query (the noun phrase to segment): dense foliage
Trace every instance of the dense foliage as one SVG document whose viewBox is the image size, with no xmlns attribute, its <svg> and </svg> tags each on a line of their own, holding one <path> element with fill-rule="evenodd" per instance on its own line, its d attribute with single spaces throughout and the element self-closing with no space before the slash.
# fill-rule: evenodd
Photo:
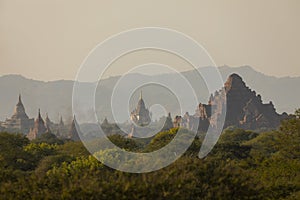
<svg viewBox="0 0 300 200">
<path fill-rule="evenodd" d="M 144 174 L 133 174 L 116 171 L 105 166 L 92 157 L 80 142 L 64 141 L 57 140 L 51 135 L 46 135 L 39 140 L 30 142 L 23 135 L 0 133 L 0 199 L 300 199 L 300 120 L 298 116 L 282 123 L 280 130 L 262 133 L 256 133 L 239 129 L 225 130 L 212 152 L 204 159 L 199 159 L 197 155 L 200 148 L 202 139 L 197 137 L 185 155 L 169 166 L 158 171 Z M 137 139 L 127 139 L 117 135 L 110 136 L 110 140 L 126 150 L 138 152 L 147 152 L 156 150 L 169 143 L 176 134 L 176 128 L 158 134 L 148 142 L 144 142 Z M 95 144 L 101 144 L 100 140 Z"/>
</svg>

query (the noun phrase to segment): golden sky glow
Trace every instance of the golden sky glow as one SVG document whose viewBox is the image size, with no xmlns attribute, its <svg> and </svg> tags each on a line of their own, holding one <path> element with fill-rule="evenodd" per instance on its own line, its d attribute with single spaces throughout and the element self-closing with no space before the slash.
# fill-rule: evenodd
<svg viewBox="0 0 300 200">
<path fill-rule="evenodd" d="M 90 50 L 100 42 L 112 35 L 128 29 L 147 26 L 155 26 L 171 28 L 184 33 L 194 38 L 207 49 L 217 65 L 225 65 L 233 66 L 250 65 L 255 69 L 266 74 L 278 76 L 300 76 L 300 61 L 299 57 L 300 37 L 300 1 L 296 0 L 263 0 L 246 1 L 240 0 L 176 1 L 172 0 L 156 1 L 157 0 L 145 1 L 138 0 L 132 1 L 114 1 L 110 0 L 104 1 L 44 0 L 0 0 L 0 75 L 9 74 L 21 74 L 27 77 L 42 80 L 74 79 L 78 68 Z M 151 56 L 155 59 L 176 65 L 174 61 L 168 61 L 168 56 Z M 142 62 L 147 57 L 147 53 L 134 57 Z M 131 64 L 132 59 L 125 59 L 120 65 L 126 66 Z M 111 75 L 120 73 L 116 66 L 116 70 L 111 70 Z"/>
</svg>

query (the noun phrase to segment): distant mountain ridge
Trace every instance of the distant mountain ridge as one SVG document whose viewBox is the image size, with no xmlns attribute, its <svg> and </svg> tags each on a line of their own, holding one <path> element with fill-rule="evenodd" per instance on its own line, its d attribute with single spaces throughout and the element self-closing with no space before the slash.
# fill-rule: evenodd
<svg viewBox="0 0 300 200">
<path fill-rule="evenodd" d="M 19 93 L 21 93 L 27 114 L 31 117 L 35 117 L 40 107 L 42 114 L 48 113 L 50 118 L 54 121 L 59 121 L 59 116 L 62 115 L 66 121 L 71 121 L 72 117 L 72 97 L 73 81 L 67 80 L 62 80 L 46 82 L 29 79 L 23 77 L 19 75 L 5 75 L 0 78 L 0 120 L 11 117 L 14 107 L 17 102 Z M 280 78 L 266 75 L 256 71 L 252 68 L 248 66 L 237 67 L 235 68 L 224 66 L 219 68 L 224 81 L 229 75 L 233 73 L 239 74 L 247 84 L 250 87 L 262 96 L 263 102 L 267 102 L 272 101 L 278 113 L 286 112 L 293 113 L 296 108 L 300 107 L 299 103 L 300 95 L 297 91 L 300 84 L 300 77 L 284 77 Z M 97 109 L 110 119 L 111 117 L 111 111 L 105 106 L 109 100 L 108 96 L 110 95 L 113 88 L 119 77 L 118 76 L 108 78 L 102 81 L 103 90 L 101 94 L 96 93 L 96 98 L 104 104 L 97 105 Z M 205 83 L 196 76 L 194 71 L 181 72 L 189 81 L 194 82 L 196 86 L 195 90 L 201 102 L 207 102 L 209 95 Z M 146 103 L 152 104 L 156 102 L 156 99 L 161 98 L 165 104 L 170 104 L 167 111 L 177 114 L 181 114 L 176 107 L 177 105 L 172 103 L 159 92 L 154 92 L 150 89 L 144 91 L 144 98 Z M 174 85 L 179 78 L 174 74 L 166 74 L 149 76 L 140 74 L 131 74 L 132 78 L 141 77 L 147 79 L 155 79 L 157 80 L 169 78 L 174 80 Z M 87 107 L 82 114 L 82 119 L 88 121 L 90 117 L 89 114 L 90 110 Z M 197 107 L 197 105 L 191 105 L 190 111 Z M 87 90 L 93 85 L 86 83 Z M 206 70 L 210 67 L 199 69 Z"/>
</svg>

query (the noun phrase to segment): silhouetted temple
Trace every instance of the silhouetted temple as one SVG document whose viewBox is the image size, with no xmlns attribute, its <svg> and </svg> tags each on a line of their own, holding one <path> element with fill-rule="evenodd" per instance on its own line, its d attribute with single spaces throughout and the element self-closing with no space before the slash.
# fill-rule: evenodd
<svg viewBox="0 0 300 200">
<path fill-rule="evenodd" d="M 65 126 L 65 125 L 61 116 L 60 119 L 59 123 L 55 123 L 51 121 L 47 113 L 46 114 L 45 120 L 43 119 L 39 110 L 38 116 L 35 121 L 34 118 L 29 118 L 25 111 L 25 108 L 22 102 L 21 94 L 20 96 L 19 94 L 18 102 L 14 108 L 14 112 L 11 118 L 10 119 L 6 119 L 4 122 L 0 122 L 0 131 L 6 131 L 11 132 L 22 133 L 28 137 L 30 140 L 35 139 L 41 135 L 42 134 L 47 132 L 50 133 L 54 133 L 57 137 L 64 138 L 68 138 L 67 133 L 69 133 L 69 126 Z"/>
<path fill-rule="evenodd" d="M 5 122 L 2 123 L 1 126 L 8 131 L 19 132 L 24 133 L 22 134 L 27 134 L 30 129 L 33 125 L 34 123 L 34 119 L 30 119 L 26 113 L 25 110 L 24 106 L 22 102 L 21 95 L 19 95 L 19 97 L 17 105 L 15 107 L 14 112 L 11 118 L 10 119 L 6 119 Z"/>
<path fill-rule="evenodd" d="M 80 128 L 76 120 L 76 117 L 74 116 L 71 124 L 68 136 L 68 138 L 74 141 L 79 141 L 80 139 L 79 132 L 80 134 Z"/>
<path fill-rule="evenodd" d="M 28 139 L 32 140 L 37 138 L 43 134 L 43 133 L 50 132 L 49 127 L 47 127 L 42 117 L 41 118 L 40 110 L 39 108 L 38 115 L 38 116 L 34 123 L 34 127 L 30 129 L 30 131 L 27 136 L 28 138 Z"/>
<path fill-rule="evenodd" d="M 151 121 L 150 113 L 148 109 L 146 107 L 144 101 L 142 97 L 142 92 L 141 92 L 139 101 L 138 102 L 136 109 L 135 109 L 131 112 L 131 116 L 130 117 L 132 121 L 141 126 L 145 126 L 148 125 Z"/>
<path fill-rule="evenodd" d="M 177 116 L 174 120 L 174 126 L 181 126 L 195 131 L 206 132 L 210 124 L 213 127 L 218 125 L 218 118 L 224 110 L 226 104 L 226 116 L 224 126 L 226 128 L 231 126 L 240 128 L 253 130 L 268 129 L 275 129 L 279 127 L 281 121 L 289 116 L 285 113 L 281 114 L 277 113 L 272 102 L 265 104 L 262 101 L 261 96 L 247 87 L 245 83 L 240 76 L 236 74 L 231 74 L 228 78 L 221 90 L 215 92 L 215 94 L 210 96 L 208 104 L 199 104 L 194 115 L 189 115 L 187 112 L 183 117 Z M 196 128 L 199 123 L 198 129 Z"/>
</svg>

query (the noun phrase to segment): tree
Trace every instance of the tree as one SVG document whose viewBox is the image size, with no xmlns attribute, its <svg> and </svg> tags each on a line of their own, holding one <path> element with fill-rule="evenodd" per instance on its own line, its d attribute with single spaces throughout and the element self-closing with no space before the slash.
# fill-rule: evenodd
<svg viewBox="0 0 300 200">
<path fill-rule="evenodd" d="M 44 133 L 37 138 L 38 139 L 33 140 L 34 143 L 41 143 L 56 144 L 63 144 L 64 142 L 64 141 L 57 138 L 56 135 L 55 135 L 51 133 L 47 132 L 48 133 Z"/>
<path fill-rule="evenodd" d="M 295 117 L 290 118 L 282 121 L 280 128 L 280 131 L 284 132 L 286 134 L 300 134 L 300 109 L 297 109 L 295 112 Z"/>
<path fill-rule="evenodd" d="M 20 134 L 0 133 L 0 166 L 6 168 L 18 169 L 25 170 L 31 167 L 30 159 L 30 155 L 26 152 L 22 148 L 29 144 L 29 140 L 22 134 Z"/>
<path fill-rule="evenodd" d="M 300 119 L 300 108 L 295 111 L 295 115 L 297 119 Z"/>
</svg>

